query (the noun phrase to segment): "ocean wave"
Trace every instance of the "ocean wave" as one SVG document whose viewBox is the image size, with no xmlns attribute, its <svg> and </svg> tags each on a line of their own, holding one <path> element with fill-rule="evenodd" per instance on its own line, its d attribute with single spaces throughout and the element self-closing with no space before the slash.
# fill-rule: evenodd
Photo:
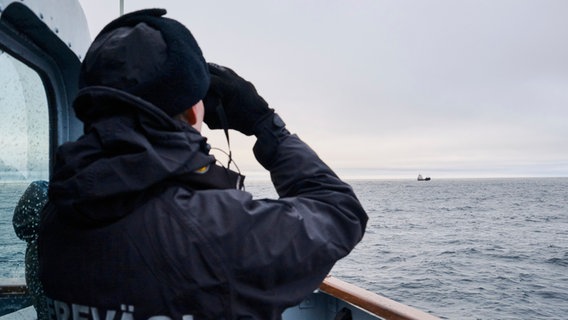
<svg viewBox="0 0 568 320">
<path fill-rule="evenodd" d="M 564 256 L 563 258 L 551 258 L 546 260 L 546 264 L 547 263 L 558 266 L 564 267 L 568 267 L 568 257 Z"/>
</svg>

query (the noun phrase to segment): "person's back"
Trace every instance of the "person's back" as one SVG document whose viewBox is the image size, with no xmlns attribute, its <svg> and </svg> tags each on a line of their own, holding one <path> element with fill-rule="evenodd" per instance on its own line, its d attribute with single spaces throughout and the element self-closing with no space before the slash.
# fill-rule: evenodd
<svg viewBox="0 0 568 320">
<path fill-rule="evenodd" d="M 228 68 L 206 63 L 193 37 L 180 23 L 161 17 L 164 11 L 152 10 L 126 15 L 110 23 L 94 41 L 82 66 L 80 92 L 74 104 L 76 114 L 85 124 L 85 134 L 75 142 L 63 145 L 58 150 L 54 174 L 50 182 L 49 201 L 43 213 L 39 244 L 41 277 L 51 318 L 118 319 L 124 316 L 138 319 L 278 319 L 285 308 L 296 304 L 317 288 L 337 260 L 349 253 L 363 235 L 367 217 L 351 188 L 337 177 L 306 144 L 286 130 L 282 121 L 248 83 Z M 214 110 L 222 104 L 230 128 L 258 138 L 254 148 L 256 158 L 270 173 L 280 200 L 258 200 L 238 188 L 238 175 L 216 165 L 205 139 L 198 130 L 203 119 L 213 130 L 224 126 Z M 133 61 L 141 49 L 151 52 L 139 61 Z M 205 110 L 202 103 L 208 91 Z"/>
</svg>

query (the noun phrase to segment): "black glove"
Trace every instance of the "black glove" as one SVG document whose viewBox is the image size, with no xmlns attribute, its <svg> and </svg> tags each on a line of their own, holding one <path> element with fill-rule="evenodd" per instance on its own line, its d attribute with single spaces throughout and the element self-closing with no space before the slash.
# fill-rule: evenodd
<svg viewBox="0 0 568 320">
<path fill-rule="evenodd" d="M 222 119 L 218 115 L 217 108 L 222 107 L 226 116 L 228 128 L 236 130 L 246 135 L 253 135 L 258 124 L 263 120 L 274 115 L 274 110 L 269 108 L 266 102 L 257 92 L 253 85 L 239 76 L 231 69 L 211 63 L 208 63 L 209 70 L 211 75 L 211 82 L 208 93 L 204 99 L 205 113 L 204 122 L 212 129 L 223 129 Z"/>
</svg>

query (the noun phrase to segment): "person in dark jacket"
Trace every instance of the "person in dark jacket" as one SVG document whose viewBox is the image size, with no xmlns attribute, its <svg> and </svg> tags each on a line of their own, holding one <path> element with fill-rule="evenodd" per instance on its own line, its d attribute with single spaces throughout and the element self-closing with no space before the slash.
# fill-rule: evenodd
<svg viewBox="0 0 568 320">
<path fill-rule="evenodd" d="M 40 278 L 45 291 L 48 314 L 51 319 L 252 319 L 279 319 L 286 308 L 299 303 L 320 285 L 336 261 L 347 255 L 362 238 L 368 218 L 351 187 L 343 181 L 297 136 L 289 133 L 281 119 L 258 94 L 253 85 L 228 68 L 206 62 L 193 36 L 181 23 L 165 17 L 163 9 L 149 9 L 121 16 L 103 28 L 89 49 L 81 68 L 79 80 L 80 91 L 74 102 L 75 115 L 84 123 L 84 133 L 78 140 L 59 146 L 49 187 L 49 200 L 43 211 L 39 241 Z M 280 199 L 254 199 L 251 194 L 238 188 L 242 181 L 238 174 L 216 165 L 205 138 L 198 132 L 203 121 L 212 129 L 228 128 L 257 138 L 253 151 L 260 164 L 269 171 Z"/>
</svg>

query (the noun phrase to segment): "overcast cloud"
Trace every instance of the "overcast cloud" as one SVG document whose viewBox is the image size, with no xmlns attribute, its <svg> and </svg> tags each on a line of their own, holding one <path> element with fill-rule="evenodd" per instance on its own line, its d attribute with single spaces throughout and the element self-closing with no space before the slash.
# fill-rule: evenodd
<svg viewBox="0 0 568 320">
<path fill-rule="evenodd" d="M 297 133 L 307 142 L 343 177 L 415 178 L 418 173 L 436 178 L 473 177 L 568 176 L 568 33 L 568 1 L 452 1 L 381 1 L 377 0 L 357 1 L 173 1 L 125 0 L 125 12 L 151 7 L 163 7 L 169 11 L 168 16 L 180 20 L 192 31 L 208 60 L 229 66 L 253 83 L 268 102 L 286 121 L 290 130 Z M 81 0 L 93 35 L 118 14 L 119 1 Z M 254 140 L 231 133 L 231 142 L 234 156 L 242 171 L 253 178 L 261 169 L 250 152 Z M 227 149 L 222 134 L 206 130 L 212 145 Z"/>
</svg>

